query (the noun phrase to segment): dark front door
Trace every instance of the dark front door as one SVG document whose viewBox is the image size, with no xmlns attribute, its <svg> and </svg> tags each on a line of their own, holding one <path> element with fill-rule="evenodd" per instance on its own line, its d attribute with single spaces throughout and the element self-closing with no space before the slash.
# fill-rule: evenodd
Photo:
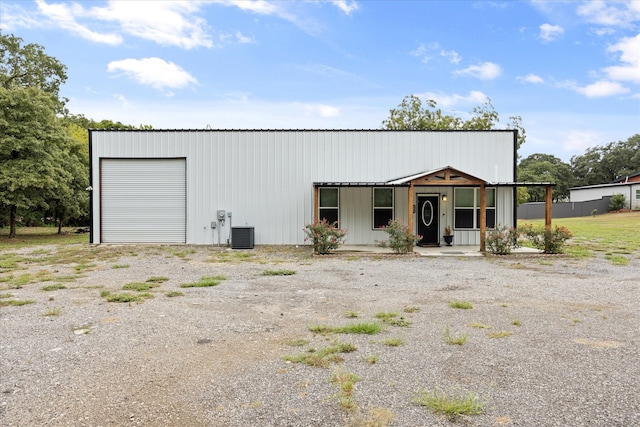
<svg viewBox="0 0 640 427">
<path fill-rule="evenodd" d="M 422 240 L 419 241 L 419 245 L 439 245 L 439 226 L 438 222 L 439 216 L 439 197 L 436 195 L 418 196 L 417 211 L 417 230 L 418 234 L 423 236 Z"/>
</svg>

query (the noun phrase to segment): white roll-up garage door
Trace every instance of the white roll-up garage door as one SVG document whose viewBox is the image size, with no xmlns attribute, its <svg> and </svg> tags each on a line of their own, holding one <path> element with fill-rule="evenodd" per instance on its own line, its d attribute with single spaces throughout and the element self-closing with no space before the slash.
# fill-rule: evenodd
<svg viewBox="0 0 640 427">
<path fill-rule="evenodd" d="M 101 159 L 101 241 L 105 243 L 186 243 L 186 159 Z"/>
</svg>

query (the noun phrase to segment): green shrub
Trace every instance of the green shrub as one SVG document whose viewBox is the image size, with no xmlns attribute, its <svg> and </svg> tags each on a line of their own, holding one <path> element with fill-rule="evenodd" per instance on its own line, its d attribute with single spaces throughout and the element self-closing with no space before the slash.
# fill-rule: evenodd
<svg viewBox="0 0 640 427">
<path fill-rule="evenodd" d="M 615 194 L 611 196 L 609 208 L 611 210 L 617 211 L 622 209 L 625 208 L 626 204 L 626 199 L 624 195 L 622 194 Z"/>
<path fill-rule="evenodd" d="M 383 231 L 387 233 L 389 237 L 388 240 L 376 241 L 377 246 L 385 248 L 389 247 L 396 253 L 400 254 L 404 253 L 413 252 L 413 247 L 417 241 L 421 240 L 422 236 L 413 234 L 409 227 L 404 225 L 400 219 L 393 219 L 389 221 L 388 225 L 382 228 Z"/>
<path fill-rule="evenodd" d="M 518 231 L 530 241 L 535 248 L 541 250 L 545 253 L 550 254 L 554 254 L 561 253 L 566 241 L 573 237 L 573 235 L 570 230 L 563 226 L 560 227 L 556 226 L 554 228 L 548 229 L 542 226 L 536 227 L 530 224 L 518 227 Z"/>
<path fill-rule="evenodd" d="M 501 255 L 506 255 L 511 253 L 513 249 L 519 247 L 518 238 L 519 235 L 517 230 L 513 227 L 501 226 L 497 226 L 496 228 L 488 231 L 485 240 L 486 246 L 486 250 L 494 254 Z"/>
<path fill-rule="evenodd" d="M 338 248 L 344 244 L 344 238 L 347 233 L 346 229 L 339 228 L 337 221 L 331 224 L 325 219 L 315 222 L 312 224 L 307 224 L 303 230 L 306 236 L 304 241 L 312 240 L 314 252 L 321 254 L 327 254 L 331 251 Z"/>
</svg>

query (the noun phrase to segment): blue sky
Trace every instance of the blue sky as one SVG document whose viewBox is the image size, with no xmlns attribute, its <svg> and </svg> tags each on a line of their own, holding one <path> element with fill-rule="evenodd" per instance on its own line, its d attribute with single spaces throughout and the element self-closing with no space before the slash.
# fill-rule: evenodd
<svg viewBox="0 0 640 427">
<path fill-rule="evenodd" d="M 38 43 L 68 67 L 68 80 L 60 93 L 69 99 L 68 110 L 98 120 L 107 119 L 135 125 L 150 124 L 155 128 L 376 129 L 407 94 L 436 100 L 444 112 L 466 118 L 473 108 L 490 98 L 505 127 L 510 116 L 521 115 L 528 139 L 520 154 L 550 153 L 568 162 L 572 155 L 584 153 L 586 148 L 626 139 L 640 131 L 640 1 L 567 1 L 376 1 L 362 0 L 306 1 L 228 0 L 206 1 L 1 1 L 0 8 L 1 31 L 22 37 L 26 43 Z"/>
</svg>

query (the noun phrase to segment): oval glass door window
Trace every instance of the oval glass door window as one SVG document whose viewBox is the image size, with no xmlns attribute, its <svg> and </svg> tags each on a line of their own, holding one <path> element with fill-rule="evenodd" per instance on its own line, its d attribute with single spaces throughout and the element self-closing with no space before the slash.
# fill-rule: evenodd
<svg viewBox="0 0 640 427">
<path fill-rule="evenodd" d="M 425 226 L 430 226 L 433 220 L 433 205 L 432 205 L 431 201 L 428 200 L 423 204 L 422 209 L 421 215 L 422 217 L 422 221 Z"/>
</svg>

